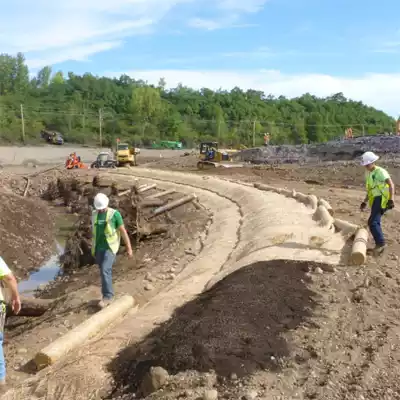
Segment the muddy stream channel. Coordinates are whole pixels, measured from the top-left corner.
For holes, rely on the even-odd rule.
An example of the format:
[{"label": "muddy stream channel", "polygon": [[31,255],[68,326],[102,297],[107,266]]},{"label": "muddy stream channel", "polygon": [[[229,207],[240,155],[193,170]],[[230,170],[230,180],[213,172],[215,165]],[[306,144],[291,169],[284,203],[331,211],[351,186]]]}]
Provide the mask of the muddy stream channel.
[{"label": "muddy stream channel", "polygon": [[31,273],[27,279],[22,280],[18,283],[18,287],[20,294],[26,297],[33,297],[38,289],[42,288],[59,276],[62,275],[62,270],[60,261],[60,257],[63,255],[66,242],[69,236],[74,230],[74,225],[78,218],[77,216],[60,211],[59,209],[53,208],[53,213],[55,220],[55,238],[53,254],[41,267]]}]

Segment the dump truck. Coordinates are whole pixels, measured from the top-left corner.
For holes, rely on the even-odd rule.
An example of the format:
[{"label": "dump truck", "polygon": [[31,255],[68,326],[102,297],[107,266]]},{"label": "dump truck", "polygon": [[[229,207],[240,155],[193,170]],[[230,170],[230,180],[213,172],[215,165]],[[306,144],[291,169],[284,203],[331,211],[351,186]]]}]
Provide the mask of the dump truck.
[{"label": "dump truck", "polygon": [[136,155],[137,153],[135,148],[134,147],[130,147],[128,143],[120,143],[118,140],[117,143],[115,155],[115,157],[118,166],[128,165],[132,166],[136,166],[137,164],[136,159]]}]

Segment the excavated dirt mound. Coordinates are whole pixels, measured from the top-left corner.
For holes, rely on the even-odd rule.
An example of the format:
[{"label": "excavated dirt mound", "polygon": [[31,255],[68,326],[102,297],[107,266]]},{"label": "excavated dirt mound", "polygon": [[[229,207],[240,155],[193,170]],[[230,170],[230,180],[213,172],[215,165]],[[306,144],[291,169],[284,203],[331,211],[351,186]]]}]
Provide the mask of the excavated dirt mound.
[{"label": "excavated dirt mound", "polygon": [[182,307],[176,310],[172,318],[153,332],[141,343],[125,350],[114,364],[116,371],[116,379],[123,386],[128,385],[131,393],[135,392],[151,366],[162,366],[170,373],[175,374],[187,370],[196,370],[202,372],[213,370],[220,376],[229,376],[234,373],[239,377],[246,376],[259,369],[279,369],[283,359],[291,354],[290,345],[281,334],[305,323],[311,316],[317,300],[316,294],[309,289],[303,279],[311,263],[282,260],[274,260],[269,262],[260,262],[240,269],[219,282],[213,287]]},{"label": "excavated dirt mound", "polygon": [[20,277],[39,265],[50,256],[54,244],[53,227],[53,222],[46,206],[46,204],[19,196],[8,192],[0,192],[0,254],[12,269],[15,274]]}]

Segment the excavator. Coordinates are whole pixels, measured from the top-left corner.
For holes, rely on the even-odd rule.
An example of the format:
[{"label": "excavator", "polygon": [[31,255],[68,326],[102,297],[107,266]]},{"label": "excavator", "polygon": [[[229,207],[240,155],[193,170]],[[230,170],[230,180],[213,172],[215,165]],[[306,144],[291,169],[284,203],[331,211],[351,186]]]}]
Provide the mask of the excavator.
[{"label": "excavator", "polygon": [[76,153],[75,152],[70,154],[66,161],[65,167],[67,168],[65,169],[82,169],[86,168],[86,165],[81,161],[81,157],[76,155]]}]

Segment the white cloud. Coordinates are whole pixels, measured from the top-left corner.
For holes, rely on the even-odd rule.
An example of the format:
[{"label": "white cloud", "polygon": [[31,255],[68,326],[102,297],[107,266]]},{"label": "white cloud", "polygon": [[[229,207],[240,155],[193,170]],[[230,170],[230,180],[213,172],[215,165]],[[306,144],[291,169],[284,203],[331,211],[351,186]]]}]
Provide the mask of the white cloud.
[{"label": "white cloud", "polygon": [[70,48],[64,48],[60,51],[56,51],[52,53],[50,58],[33,58],[27,57],[26,62],[30,69],[37,69],[47,65],[61,63],[65,61],[78,61],[82,62],[89,61],[89,56],[101,52],[107,51],[121,46],[124,43],[121,41],[111,41],[107,42],[102,42],[90,44],[89,45],[77,46]]},{"label": "white cloud", "polygon": [[[239,0],[57,0],[15,0],[2,7],[0,15],[0,48],[2,52],[11,53],[22,52],[35,60],[47,60],[51,63],[84,58],[95,53],[94,49],[98,44],[98,52],[103,51],[102,43],[113,43],[117,45],[122,39],[139,34],[152,32],[160,21],[179,5],[190,3],[192,7],[192,15],[195,19],[197,11],[207,10],[218,14],[218,19],[235,22],[241,13],[255,12],[264,4],[266,0],[248,0],[244,6]],[[212,22],[198,19],[197,26],[206,29],[214,28]],[[68,57],[60,57],[60,52],[69,53]],[[36,61],[32,64],[37,65],[41,63]],[[88,53],[83,55],[85,47]]]},{"label": "white cloud", "polygon": [[[357,78],[347,77],[338,77],[320,74],[284,74],[279,71],[269,70],[235,71],[217,71],[213,70],[207,71],[173,70],[151,70],[147,71],[133,71],[123,72],[136,79],[140,79],[156,85],[161,77],[165,78],[168,87],[176,87],[179,83],[197,89],[205,87],[212,89],[231,89],[237,86],[245,90],[250,89],[260,90],[267,94],[272,94],[276,96],[283,95],[289,97],[296,97],[308,92],[314,95],[325,97],[342,91],[346,97],[363,102],[382,110],[395,117],[399,116],[400,110],[398,103],[398,89],[400,85],[400,74],[367,74]],[[121,73],[105,74],[111,76],[117,76]]]}]

